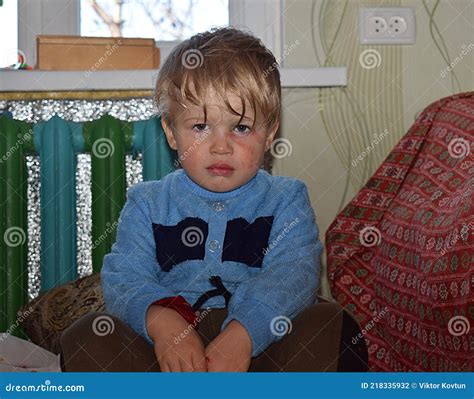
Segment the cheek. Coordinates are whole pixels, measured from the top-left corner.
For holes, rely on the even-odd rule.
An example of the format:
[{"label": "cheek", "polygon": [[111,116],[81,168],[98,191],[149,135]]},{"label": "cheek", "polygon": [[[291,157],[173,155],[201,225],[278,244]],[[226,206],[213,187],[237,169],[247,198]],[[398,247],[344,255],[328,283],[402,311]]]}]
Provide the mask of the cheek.
[{"label": "cheek", "polygon": [[261,141],[254,141],[251,143],[239,143],[239,149],[240,155],[239,157],[245,165],[249,166],[250,165],[254,167],[260,167],[263,158],[264,152],[264,144],[263,140]]},{"label": "cheek", "polygon": [[187,152],[192,153],[190,152],[196,151],[197,152],[201,150],[201,147],[205,146],[205,140],[198,135],[192,134],[183,134],[178,137],[177,141],[178,147],[181,152]]},{"label": "cheek", "polygon": [[193,137],[184,138],[182,137],[177,140],[178,152],[179,156],[181,160],[181,163],[186,165],[191,166],[195,165],[197,161],[203,158],[202,152],[207,150],[205,150],[205,144]]}]

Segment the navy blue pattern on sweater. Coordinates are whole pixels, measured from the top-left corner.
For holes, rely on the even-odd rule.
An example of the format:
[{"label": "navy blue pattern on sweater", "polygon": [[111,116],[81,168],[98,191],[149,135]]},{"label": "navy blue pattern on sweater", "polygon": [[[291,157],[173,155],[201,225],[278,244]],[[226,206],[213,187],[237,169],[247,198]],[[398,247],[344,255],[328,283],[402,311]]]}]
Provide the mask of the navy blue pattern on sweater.
[{"label": "navy blue pattern on sweater", "polygon": [[[221,328],[222,331],[233,318],[238,321],[247,329],[252,341],[252,357],[257,356],[272,343],[282,338],[281,322],[293,318],[307,307],[315,303],[315,296],[319,285],[321,244],[318,237],[318,229],[305,184],[298,179],[272,175],[261,169],[249,182],[234,190],[222,193],[208,191],[191,180],[181,168],[158,181],[139,183],[128,190],[127,201],[120,217],[116,241],[110,254],[105,257],[101,275],[103,291],[107,310],[122,319],[151,343],[146,328],[146,312],[151,303],[163,298],[181,295],[192,305],[207,292],[217,289],[211,277],[217,276],[231,296],[228,305],[228,315]],[[217,295],[205,300],[204,308],[226,308],[225,296]]]}]

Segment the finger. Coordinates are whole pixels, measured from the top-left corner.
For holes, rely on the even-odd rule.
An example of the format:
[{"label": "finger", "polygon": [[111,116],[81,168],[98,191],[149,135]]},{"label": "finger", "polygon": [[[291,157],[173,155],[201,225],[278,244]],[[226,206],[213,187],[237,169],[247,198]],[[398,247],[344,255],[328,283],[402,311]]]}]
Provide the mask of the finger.
[{"label": "finger", "polygon": [[212,372],[216,371],[216,364],[217,364],[215,360],[211,355],[207,354],[205,358],[206,359],[206,363],[208,372]]},{"label": "finger", "polygon": [[192,352],[191,357],[192,355],[192,359],[193,367],[195,372],[207,372],[207,361],[204,352],[200,353]]},{"label": "finger", "polygon": [[173,359],[168,359],[168,363],[170,371],[171,372],[180,372],[181,370],[179,359],[176,357],[171,358]]},{"label": "finger", "polygon": [[169,366],[166,362],[162,361],[164,362],[159,362],[160,366],[161,373],[162,372],[170,372],[170,370]]},{"label": "finger", "polygon": [[180,363],[181,371],[184,372],[190,372],[194,371],[191,359],[189,356],[188,358],[184,359],[185,358],[180,358],[179,363]]},{"label": "finger", "polygon": [[204,355],[206,359],[210,357],[212,352],[211,347],[210,345],[206,347],[204,351]]}]

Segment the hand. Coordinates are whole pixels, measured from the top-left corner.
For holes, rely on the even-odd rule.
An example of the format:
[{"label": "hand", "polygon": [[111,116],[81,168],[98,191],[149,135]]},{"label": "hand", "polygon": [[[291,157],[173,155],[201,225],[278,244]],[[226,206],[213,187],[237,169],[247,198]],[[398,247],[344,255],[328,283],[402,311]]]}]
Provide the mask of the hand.
[{"label": "hand", "polygon": [[205,351],[208,371],[222,371],[247,372],[249,368],[251,360],[252,344],[251,339],[246,329],[237,320],[232,320],[227,326],[207,347]]},{"label": "hand", "polygon": [[207,372],[204,345],[199,335],[183,317],[179,313],[172,309],[156,305],[151,305],[148,310],[146,315],[147,329],[148,333],[154,344],[154,350],[162,372],[186,371]]}]

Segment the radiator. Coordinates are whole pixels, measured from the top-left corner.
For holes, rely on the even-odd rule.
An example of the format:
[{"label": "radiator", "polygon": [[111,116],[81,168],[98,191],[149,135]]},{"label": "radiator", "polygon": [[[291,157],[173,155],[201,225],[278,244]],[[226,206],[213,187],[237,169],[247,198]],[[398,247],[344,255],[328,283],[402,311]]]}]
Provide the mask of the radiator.
[{"label": "radiator", "polygon": [[26,155],[39,155],[40,164],[41,242],[40,267],[42,292],[77,278],[77,235],[82,233],[76,229],[76,167],[78,154],[91,154],[92,229],[92,272],[99,272],[105,255],[111,250],[120,213],[126,198],[126,181],[125,158],[126,154],[141,154],[144,180],[158,180],[175,169],[176,153],[168,146],[159,117],[154,116],[146,120],[125,122],[107,114],[96,120],[82,123],[67,121],[56,115],[46,121],[30,123],[14,119],[6,113],[0,115],[0,223],[2,238],[0,242],[0,331],[4,331],[15,322],[18,309],[28,301],[27,168]]}]

